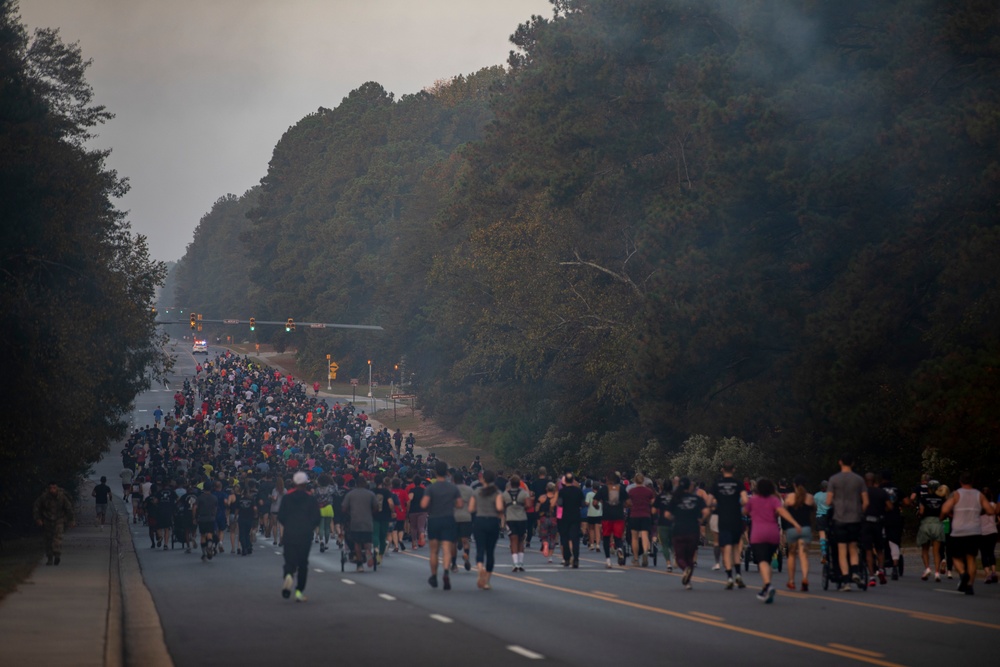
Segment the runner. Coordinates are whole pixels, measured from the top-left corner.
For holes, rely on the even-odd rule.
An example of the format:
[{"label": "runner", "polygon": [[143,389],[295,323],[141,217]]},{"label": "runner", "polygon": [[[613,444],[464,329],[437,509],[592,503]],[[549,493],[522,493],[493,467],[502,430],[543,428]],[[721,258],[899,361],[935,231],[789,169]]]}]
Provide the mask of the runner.
[{"label": "runner", "polygon": [[788,566],[789,580],[787,586],[790,590],[795,590],[796,559],[802,571],[801,586],[801,592],[808,592],[809,588],[808,575],[808,548],[811,542],[811,514],[816,505],[813,495],[808,493],[805,488],[805,478],[800,475],[793,479],[793,492],[786,495],[784,501],[785,507],[789,513],[802,528],[796,530],[783,516],[781,520],[785,534],[788,551]]},{"label": "runner", "polygon": [[741,564],[738,558],[742,548],[744,527],[742,510],[747,500],[747,494],[742,483],[734,476],[735,464],[728,460],[723,462],[721,469],[722,476],[715,481],[710,492],[711,502],[715,509],[718,517],[718,541],[727,578],[726,589],[732,591],[734,584],[741,588],[746,588],[741,575]]},{"label": "runner", "polygon": [[648,567],[648,560],[651,547],[650,536],[652,526],[651,509],[656,497],[655,492],[649,487],[645,485],[645,476],[641,473],[636,473],[633,479],[634,484],[627,492],[628,497],[627,504],[629,511],[629,526],[631,534],[631,543],[634,566],[639,563],[639,547],[642,546],[641,567]]},{"label": "runner", "polygon": [[617,473],[612,473],[607,476],[607,483],[598,490],[592,503],[593,507],[602,509],[601,534],[607,569],[611,569],[611,542],[613,537],[618,566],[625,566],[625,557],[623,548],[624,526],[625,492],[620,483],[620,479]]},{"label": "runner", "polygon": [[828,552],[827,534],[829,526],[829,511],[830,507],[827,503],[828,493],[827,495],[828,481],[824,479],[820,485],[820,491],[813,495],[816,511],[816,526],[820,542],[821,564],[827,564]]},{"label": "runner", "polygon": [[[857,586],[862,584],[859,570],[859,558],[858,545],[861,535],[861,529],[864,512],[868,504],[868,495],[864,479],[852,471],[853,456],[845,454],[839,458],[840,471],[829,479],[827,495],[827,502],[833,509],[831,530],[835,531],[838,548],[838,556],[837,563],[844,578],[849,577]],[[841,586],[840,590],[845,592],[850,591],[850,584],[845,581]]]},{"label": "runner", "polygon": [[522,487],[520,477],[516,474],[511,476],[507,490],[503,492],[502,497],[506,509],[505,514],[506,524],[510,534],[509,543],[513,563],[512,572],[523,572],[524,550],[524,539],[527,529],[527,517],[526,506],[531,493]]},{"label": "runner", "polygon": [[[277,519],[284,529],[283,570],[283,580],[282,596],[286,599],[291,598],[293,586],[297,603],[306,601],[305,590],[308,573],[308,559],[313,533],[320,522],[319,504],[307,489],[309,478],[306,472],[298,471],[293,476],[294,487],[282,498]],[[293,574],[297,574],[297,584],[293,579]]]},{"label": "runner", "polygon": [[666,565],[666,570],[671,573],[673,569],[672,561],[673,557],[673,522],[669,517],[667,511],[671,503],[673,492],[672,482],[668,477],[659,482],[660,490],[654,503],[653,508],[657,518],[657,537]]},{"label": "runner", "polygon": [[936,480],[928,480],[926,487],[928,493],[916,495],[917,508],[920,521],[916,541],[917,545],[921,547],[922,558],[925,569],[921,577],[922,581],[927,581],[933,571],[935,582],[941,582],[941,575],[937,565],[940,561],[940,549],[945,537],[940,517],[945,498],[937,493],[940,483]]},{"label": "runner", "polygon": [[438,584],[437,572],[439,549],[443,554],[443,590],[451,590],[451,585],[449,572],[455,553],[455,545],[457,538],[457,527],[453,510],[462,506],[462,497],[458,489],[448,478],[448,465],[443,461],[437,461],[435,465],[436,480],[425,491],[421,500],[421,508],[427,512],[428,518],[427,527],[430,552],[430,563],[431,575],[428,580],[431,587],[437,588]]},{"label": "runner", "polygon": [[320,554],[328,550],[334,516],[333,499],[336,489],[329,474],[323,473],[317,479],[318,486],[315,490],[314,495],[319,506],[321,519],[319,527],[319,544]]},{"label": "runner", "polygon": [[678,565],[683,571],[681,583],[689,591],[692,587],[691,582],[694,566],[694,555],[698,547],[701,525],[708,518],[710,510],[702,498],[692,491],[693,487],[689,478],[681,477],[664,515],[673,522],[673,548]]},{"label": "runner", "polygon": [[972,476],[970,472],[962,472],[959,479],[960,486],[946,501],[941,511],[942,515],[951,515],[951,538],[949,544],[949,550],[953,559],[953,566],[960,576],[960,582],[957,590],[971,596],[974,592],[973,585],[975,581],[977,564],[976,559],[982,540],[982,525],[980,519],[981,514],[993,516],[995,512],[994,507],[985,496],[972,486]]},{"label": "runner", "polygon": [[356,563],[358,572],[363,572],[365,563],[371,568],[375,567],[374,552],[368,549],[372,544],[375,516],[379,509],[377,496],[367,486],[363,481],[352,479],[347,482],[349,489],[343,500],[341,507],[345,520],[346,540],[353,548],[353,556],[352,560]]},{"label": "runner", "polygon": [[[562,519],[560,525],[561,545],[564,567],[571,566],[575,569],[579,567],[579,555],[581,532],[582,514],[585,498],[573,473],[567,473],[564,477],[564,487],[558,491],[557,505],[562,508]],[[523,552],[521,572],[523,571]]]},{"label": "runner", "polygon": [[902,570],[900,544],[901,544],[904,524],[901,509],[904,498],[900,489],[893,484],[891,471],[884,470],[881,474],[881,488],[887,495],[890,505],[883,518],[883,524],[889,560],[891,564],[890,580],[898,580]]},{"label": "runner", "polygon": [[557,515],[559,509],[557,505],[558,497],[555,482],[546,482],[545,490],[536,503],[538,510],[538,534],[542,547],[543,556],[547,558],[548,563],[552,563],[554,550],[559,539]]},{"label": "runner", "polygon": [[[453,481],[456,485],[460,493],[462,501],[462,507],[454,509],[454,513],[457,526],[458,537],[462,552],[465,571],[471,570],[470,553],[470,542],[472,534],[472,515],[469,509],[469,502],[473,494],[472,488],[466,483],[466,479],[458,470],[453,473]],[[452,564],[452,571],[457,570],[457,557]]]},{"label": "runner", "polygon": [[396,497],[386,486],[386,477],[382,475],[376,475],[375,482],[376,509],[373,515],[372,541],[375,559],[380,566],[387,547],[388,535],[394,520],[394,505]]},{"label": "runner", "polygon": [[112,489],[106,484],[107,480],[106,476],[102,476],[98,485],[96,485],[92,491],[92,497],[95,498],[95,504],[97,519],[99,519],[101,528],[105,525],[106,519],[107,507],[112,494]]},{"label": "runner", "polygon": [[744,511],[751,520],[750,544],[762,578],[763,586],[756,598],[768,604],[772,603],[776,592],[771,583],[771,562],[780,544],[780,533],[778,527],[778,517],[784,518],[798,531],[802,532],[802,526],[782,505],[781,499],[775,495],[776,490],[773,482],[765,478],[757,481],[755,494],[747,499]]},{"label": "runner", "polygon": [[211,560],[215,553],[215,544],[214,535],[216,528],[218,509],[218,498],[211,490],[210,482],[206,482],[204,490],[198,495],[194,513],[194,518],[200,532],[201,556],[201,561]]},{"label": "runner", "polygon": [[491,589],[491,579],[495,563],[495,548],[500,534],[501,518],[504,512],[503,500],[495,484],[495,474],[490,470],[485,470],[479,474],[480,487],[476,489],[470,501],[469,511],[474,515],[473,528],[476,547],[476,562],[478,574],[477,586],[481,589],[487,590]]},{"label": "runner", "polygon": [[870,588],[876,586],[876,576],[881,585],[887,583],[884,567],[885,542],[884,533],[884,519],[887,511],[891,510],[892,504],[887,493],[879,487],[878,481],[874,473],[869,472],[864,475],[868,496],[868,503],[864,510],[864,521],[862,528],[860,545],[866,559],[870,575],[868,584]]},{"label": "runner", "polygon": [[598,482],[587,478],[584,489],[585,497],[585,502],[587,507],[586,528],[586,534],[588,551],[595,551],[599,552],[601,549],[601,539],[602,509],[594,506],[594,500],[597,492]]}]

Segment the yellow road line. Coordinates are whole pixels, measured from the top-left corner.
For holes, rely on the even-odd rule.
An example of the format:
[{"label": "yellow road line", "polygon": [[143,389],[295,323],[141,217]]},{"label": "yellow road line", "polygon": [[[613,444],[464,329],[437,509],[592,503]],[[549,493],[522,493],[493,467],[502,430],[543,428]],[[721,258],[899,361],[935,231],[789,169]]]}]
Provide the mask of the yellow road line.
[{"label": "yellow road line", "polygon": [[620,597],[616,594],[605,592],[594,590],[596,591],[592,591],[593,594],[611,598],[618,598]]},{"label": "yellow road line", "polygon": [[[612,598],[593,593],[575,590],[545,583],[529,581],[521,577],[494,573],[495,577],[547,589],[606,602],[705,625],[728,631],[755,637],[818,652],[837,656],[882,667],[903,667],[899,663],[895,663],[879,658],[865,655],[852,651],[840,649],[733,625],[710,619],[625,600]],[[410,553],[405,554],[429,561],[428,557]]]},{"label": "yellow road line", "polygon": [[833,643],[829,643],[828,646],[834,648],[848,651],[875,658],[881,658],[886,656],[882,653],[880,653],[859,648],[841,644]]},{"label": "yellow road line", "polygon": [[701,612],[695,611],[690,611],[689,614],[696,617],[712,621],[722,622],[725,618]]}]

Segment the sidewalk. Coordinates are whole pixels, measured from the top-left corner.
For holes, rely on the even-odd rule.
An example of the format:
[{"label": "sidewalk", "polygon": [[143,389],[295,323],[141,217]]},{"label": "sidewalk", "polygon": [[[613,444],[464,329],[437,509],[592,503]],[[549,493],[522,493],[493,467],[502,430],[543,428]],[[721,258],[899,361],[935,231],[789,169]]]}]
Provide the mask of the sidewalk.
[{"label": "sidewalk", "polygon": [[45,567],[43,559],[25,582],[0,603],[0,665],[43,665],[172,667],[152,598],[143,583],[129,530],[123,500],[116,498],[113,512],[109,507],[108,525],[101,527],[96,519],[94,501],[90,494],[95,482],[87,480],[81,487],[81,498],[75,506],[77,525],[64,534],[61,565]]}]

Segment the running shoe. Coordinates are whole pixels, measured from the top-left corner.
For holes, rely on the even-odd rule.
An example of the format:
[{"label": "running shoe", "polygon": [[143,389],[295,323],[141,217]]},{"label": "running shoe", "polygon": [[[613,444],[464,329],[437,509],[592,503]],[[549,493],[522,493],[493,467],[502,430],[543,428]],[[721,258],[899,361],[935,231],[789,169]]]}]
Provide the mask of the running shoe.
[{"label": "running shoe", "polygon": [[746,586],[746,585],[740,573],[735,576],[735,581],[738,588],[743,590]]},{"label": "running shoe", "polygon": [[467,572],[471,570],[471,563],[468,555],[464,555],[464,568]]},{"label": "running shoe", "polygon": [[868,583],[868,587],[871,588],[877,587],[878,584],[876,578],[877,577],[871,576]]},{"label": "running shoe", "polygon": [[767,603],[769,594],[771,590],[771,585],[766,585],[756,596],[757,599],[763,602]]},{"label": "running shoe", "polygon": [[612,564],[610,558],[606,559],[606,569],[612,569]]},{"label": "running shoe", "polygon": [[934,578],[936,583],[940,583],[941,582],[941,578],[940,574],[936,573],[935,574]]},{"label": "running shoe", "polygon": [[850,592],[852,587],[853,586],[849,583],[842,583],[839,588],[840,592]]},{"label": "running shoe", "polygon": [[294,582],[293,578],[291,574],[286,574],[284,578],[283,586],[282,591],[282,597],[287,599],[291,596],[292,590],[294,586]]},{"label": "running shoe", "polygon": [[959,583],[957,587],[957,590],[964,593],[969,587],[969,577],[965,574],[960,575]]},{"label": "running shoe", "polygon": [[449,572],[446,570],[443,574],[443,590],[451,590],[451,585]]},{"label": "running shoe", "polygon": [[617,558],[619,566],[625,566],[626,560],[623,549],[619,547],[616,551]]},{"label": "running shoe", "polygon": [[296,590],[295,593],[295,598],[296,602],[300,602],[299,603],[307,601],[307,597],[300,590]]},{"label": "running shoe", "polygon": [[801,584],[801,592],[808,592],[809,588],[809,586],[808,581],[804,580],[803,580]]},{"label": "running shoe", "polygon": [[712,568],[713,571],[717,571],[721,570],[721,566],[719,563],[715,563]]},{"label": "running shoe", "polygon": [[856,572],[851,574],[851,578],[852,582],[858,585],[862,585],[862,580],[860,575]]},{"label": "running shoe", "polygon": [[673,568],[672,564],[668,563],[666,568],[667,570],[667,572],[673,572]]},{"label": "running shoe", "polygon": [[641,559],[641,563],[642,567],[648,567],[648,561],[649,561],[647,553],[643,553]]},{"label": "running shoe", "polygon": [[428,584],[433,588],[437,588],[438,586],[438,580],[436,575],[431,575],[428,579]]},{"label": "running shoe", "polygon": [[888,580],[887,579],[886,575],[883,569],[878,570],[878,575],[879,583],[882,585],[886,585]]},{"label": "running shoe", "polygon": [[725,588],[727,590],[733,590],[734,588],[734,579],[730,577],[727,581]]},{"label": "running shoe", "polygon": [[923,581],[927,581],[931,575],[932,571],[929,567],[924,570],[924,571],[921,577],[922,582]]},{"label": "running shoe", "polygon": [[787,581],[787,588],[794,591],[796,588],[796,586],[793,581],[789,581],[788,583]]},{"label": "running shoe", "polygon": [[573,560],[572,564],[572,568],[575,569],[579,569],[579,561],[577,560]]},{"label": "running shoe", "polygon": [[693,572],[693,568],[687,566],[684,570],[682,577],[682,583],[686,586],[688,585],[691,579]]},{"label": "running shoe", "polygon": [[769,586],[768,589],[767,597],[765,601],[766,604],[770,604],[774,601],[776,594],[776,589]]},{"label": "running shoe", "polygon": [[688,583],[684,585],[685,590],[692,590],[693,586],[689,583]]}]

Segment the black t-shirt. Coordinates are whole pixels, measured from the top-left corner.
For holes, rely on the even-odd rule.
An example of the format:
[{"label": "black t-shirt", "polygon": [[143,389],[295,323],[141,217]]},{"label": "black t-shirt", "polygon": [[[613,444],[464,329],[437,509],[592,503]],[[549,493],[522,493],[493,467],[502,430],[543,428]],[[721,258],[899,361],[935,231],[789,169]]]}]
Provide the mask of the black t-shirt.
[{"label": "black t-shirt", "polygon": [[251,521],[255,517],[256,503],[255,498],[250,496],[241,496],[237,502],[237,509],[239,520],[243,522]]},{"label": "black t-shirt", "polygon": [[158,492],[158,504],[161,512],[166,513],[173,513],[174,509],[174,502],[176,498],[176,494],[172,489],[164,488]]},{"label": "black t-shirt", "polygon": [[409,513],[418,513],[426,511],[420,507],[420,503],[424,494],[424,487],[417,485],[411,491],[413,497],[409,505]]},{"label": "black t-shirt", "polygon": [[94,492],[97,504],[107,504],[112,491],[108,485],[101,483],[94,488]]},{"label": "black t-shirt", "polygon": [[376,497],[376,503],[378,510],[373,515],[373,520],[383,522],[393,519],[393,513],[390,507],[390,499],[394,501],[395,497],[391,490],[383,488],[378,488],[373,491]]},{"label": "black t-shirt", "polygon": [[919,499],[920,506],[922,507],[922,517],[940,517],[941,509],[945,501],[945,499],[933,494],[928,494]]},{"label": "black t-shirt", "polygon": [[674,522],[674,535],[699,534],[702,513],[706,506],[702,498],[692,493],[682,492],[673,496],[667,510],[672,514]]},{"label": "black t-shirt", "polygon": [[582,489],[575,485],[566,485],[557,494],[563,508],[562,520],[566,522],[580,522],[582,518],[581,514],[581,510],[585,502],[585,498]]},{"label": "black t-shirt", "polygon": [[888,499],[887,493],[881,487],[867,487],[869,502],[864,514],[865,514],[865,521],[880,520],[886,515],[886,503]]},{"label": "black t-shirt", "polygon": [[659,493],[653,503],[653,508],[656,514],[659,518],[659,522],[663,525],[672,525],[672,520],[668,519],[664,516],[664,512],[667,511],[673,497],[673,492],[664,490]]},{"label": "black t-shirt", "polygon": [[715,481],[710,493],[715,499],[719,521],[719,528],[727,530],[741,528],[742,520],[741,493],[744,489],[742,483],[734,477],[721,477]]},{"label": "black t-shirt", "polygon": [[890,484],[880,487],[886,494],[887,499],[892,503],[892,509],[886,511],[885,514],[886,519],[894,521],[901,519],[901,502],[902,494],[900,488]]}]

